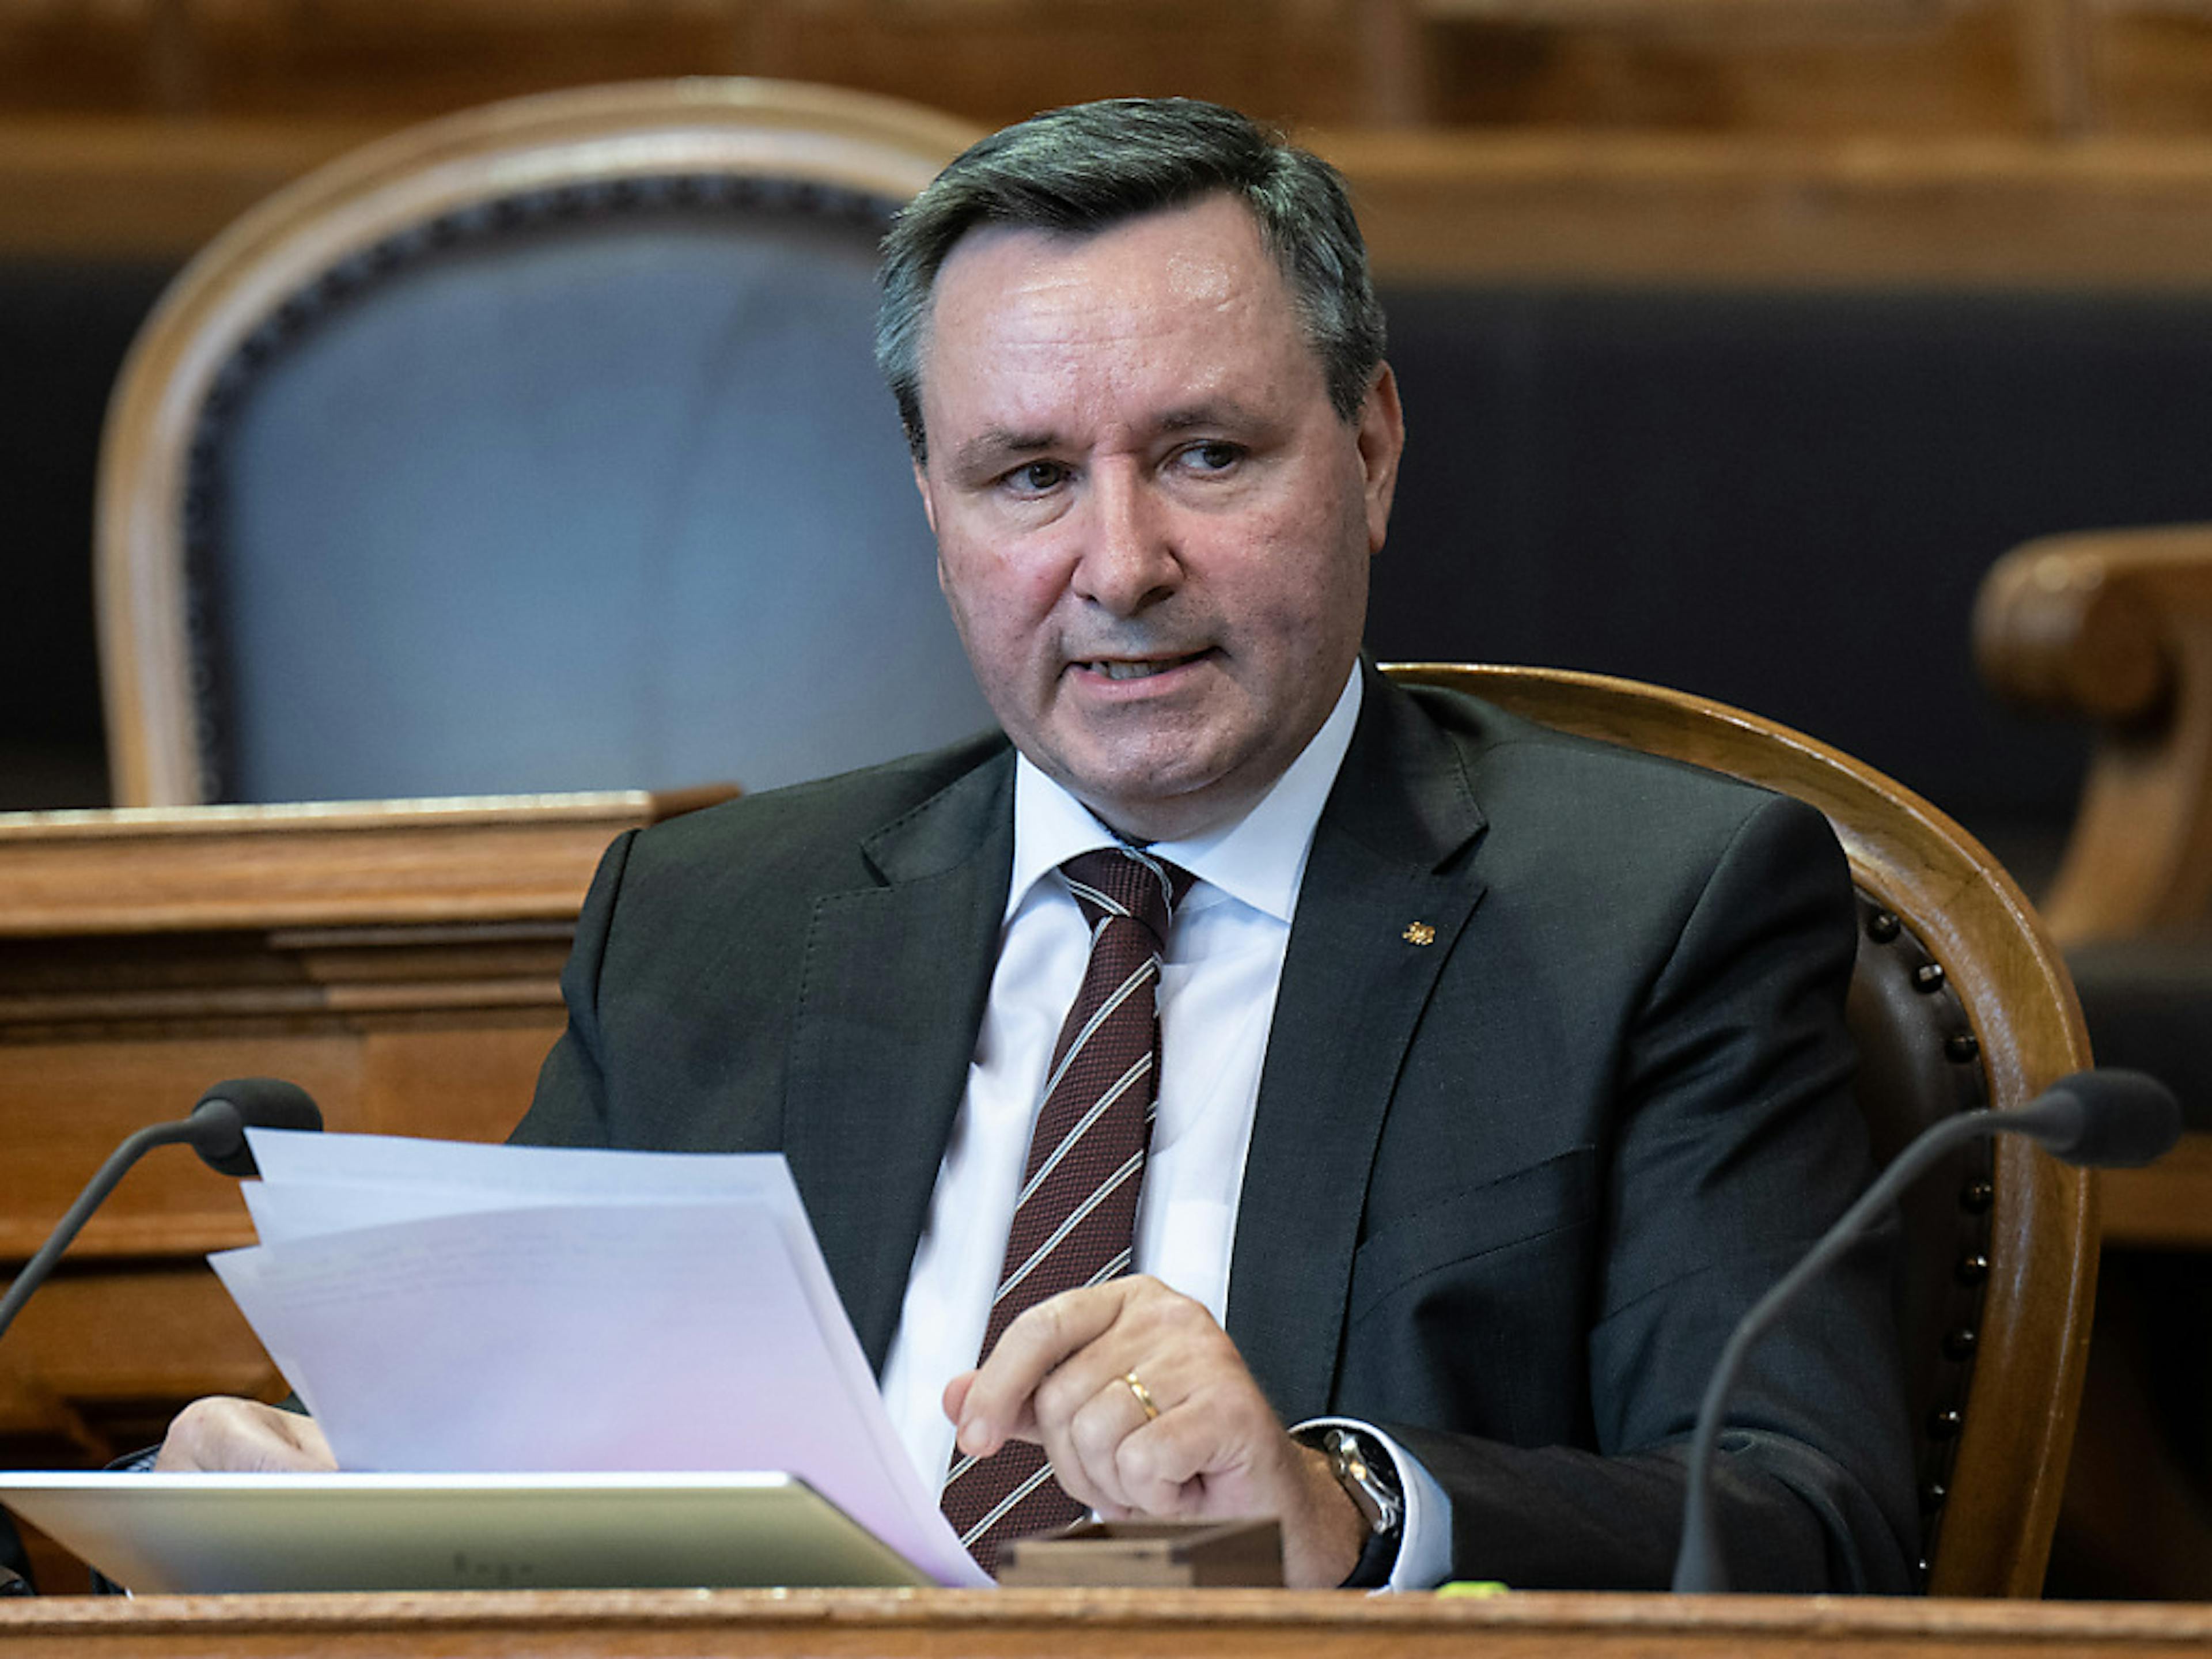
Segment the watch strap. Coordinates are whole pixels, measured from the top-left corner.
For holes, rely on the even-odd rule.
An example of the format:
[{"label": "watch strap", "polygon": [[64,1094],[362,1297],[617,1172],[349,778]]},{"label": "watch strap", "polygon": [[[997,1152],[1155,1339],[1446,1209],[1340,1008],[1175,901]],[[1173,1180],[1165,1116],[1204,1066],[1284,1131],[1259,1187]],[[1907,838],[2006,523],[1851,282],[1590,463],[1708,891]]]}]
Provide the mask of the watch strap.
[{"label": "watch strap", "polygon": [[1375,1589],[1387,1584],[1396,1561],[1404,1527],[1405,1509],[1401,1480],[1389,1452],[1372,1437],[1340,1425],[1318,1425],[1297,1431],[1293,1437],[1328,1457],[1331,1472],[1368,1523],[1369,1534],[1358,1561],[1341,1588]]}]

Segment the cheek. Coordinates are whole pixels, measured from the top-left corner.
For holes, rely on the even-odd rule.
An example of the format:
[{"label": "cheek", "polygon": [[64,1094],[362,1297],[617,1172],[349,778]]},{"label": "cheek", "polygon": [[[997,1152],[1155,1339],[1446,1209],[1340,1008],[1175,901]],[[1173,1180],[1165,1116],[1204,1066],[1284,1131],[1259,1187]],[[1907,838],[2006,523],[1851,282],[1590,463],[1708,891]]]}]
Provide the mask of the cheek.
[{"label": "cheek", "polygon": [[979,556],[973,548],[939,557],[939,579],[960,631],[980,673],[1002,678],[1043,647],[1058,588],[1048,568],[1037,562],[1019,557]]},{"label": "cheek", "polygon": [[1267,619],[1267,627],[1292,647],[1303,644],[1317,651],[1344,631],[1358,631],[1365,601],[1368,563],[1363,513],[1345,515],[1333,509],[1309,514],[1285,514],[1255,539],[1253,556],[1239,562],[1236,598],[1243,615]]}]

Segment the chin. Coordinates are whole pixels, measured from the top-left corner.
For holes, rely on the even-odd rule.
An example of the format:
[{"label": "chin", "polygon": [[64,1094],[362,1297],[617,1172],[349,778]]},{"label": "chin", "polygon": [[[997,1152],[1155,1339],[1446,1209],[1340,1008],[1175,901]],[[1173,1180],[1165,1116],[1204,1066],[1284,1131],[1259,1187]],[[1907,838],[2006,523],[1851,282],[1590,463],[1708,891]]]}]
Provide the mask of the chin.
[{"label": "chin", "polygon": [[1121,832],[1146,841],[1183,839],[1206,832],[1251,805],[1253,798],[1229,795],[1218,788],[1216,779],[1194,780],[1186,786],[1154,778],[1146,781],[1142,790],[1072,789],[1099,817]]}]

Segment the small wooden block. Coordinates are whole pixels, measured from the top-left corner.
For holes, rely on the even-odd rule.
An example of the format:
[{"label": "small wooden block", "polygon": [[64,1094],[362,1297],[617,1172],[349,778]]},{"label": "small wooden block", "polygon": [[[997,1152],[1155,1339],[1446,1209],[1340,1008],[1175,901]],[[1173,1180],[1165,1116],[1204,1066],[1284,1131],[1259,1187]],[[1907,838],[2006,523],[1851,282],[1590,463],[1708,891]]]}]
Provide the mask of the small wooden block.
[{"label": "small wooden block", "polygon": [[1084,1522],[1057,1534],[1016,1540],[1006,1546],[998,1576],[1002,1586],[1070,1585],[1154,1587],[1281,1587],[1283,1579],[1280,1523],[1268,1520],[1223,1522],[1124,1521]]}]

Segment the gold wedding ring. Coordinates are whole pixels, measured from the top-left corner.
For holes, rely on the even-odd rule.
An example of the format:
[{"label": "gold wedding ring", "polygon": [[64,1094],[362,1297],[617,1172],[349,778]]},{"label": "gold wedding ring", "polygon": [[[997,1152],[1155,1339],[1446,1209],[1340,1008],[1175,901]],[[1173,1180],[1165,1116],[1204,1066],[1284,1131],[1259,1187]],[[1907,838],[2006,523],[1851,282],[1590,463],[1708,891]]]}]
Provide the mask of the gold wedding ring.
[{"label": "gold wedding ring", "polygon": [[1121,1380],[1130,1390],[1145,1413],[1147,1422],[1155,1419],[1159,1416],[1159,1409],[1150,1392],[1139,1378],[1136,1371],[1133,1370],[1125,1374]]}]

